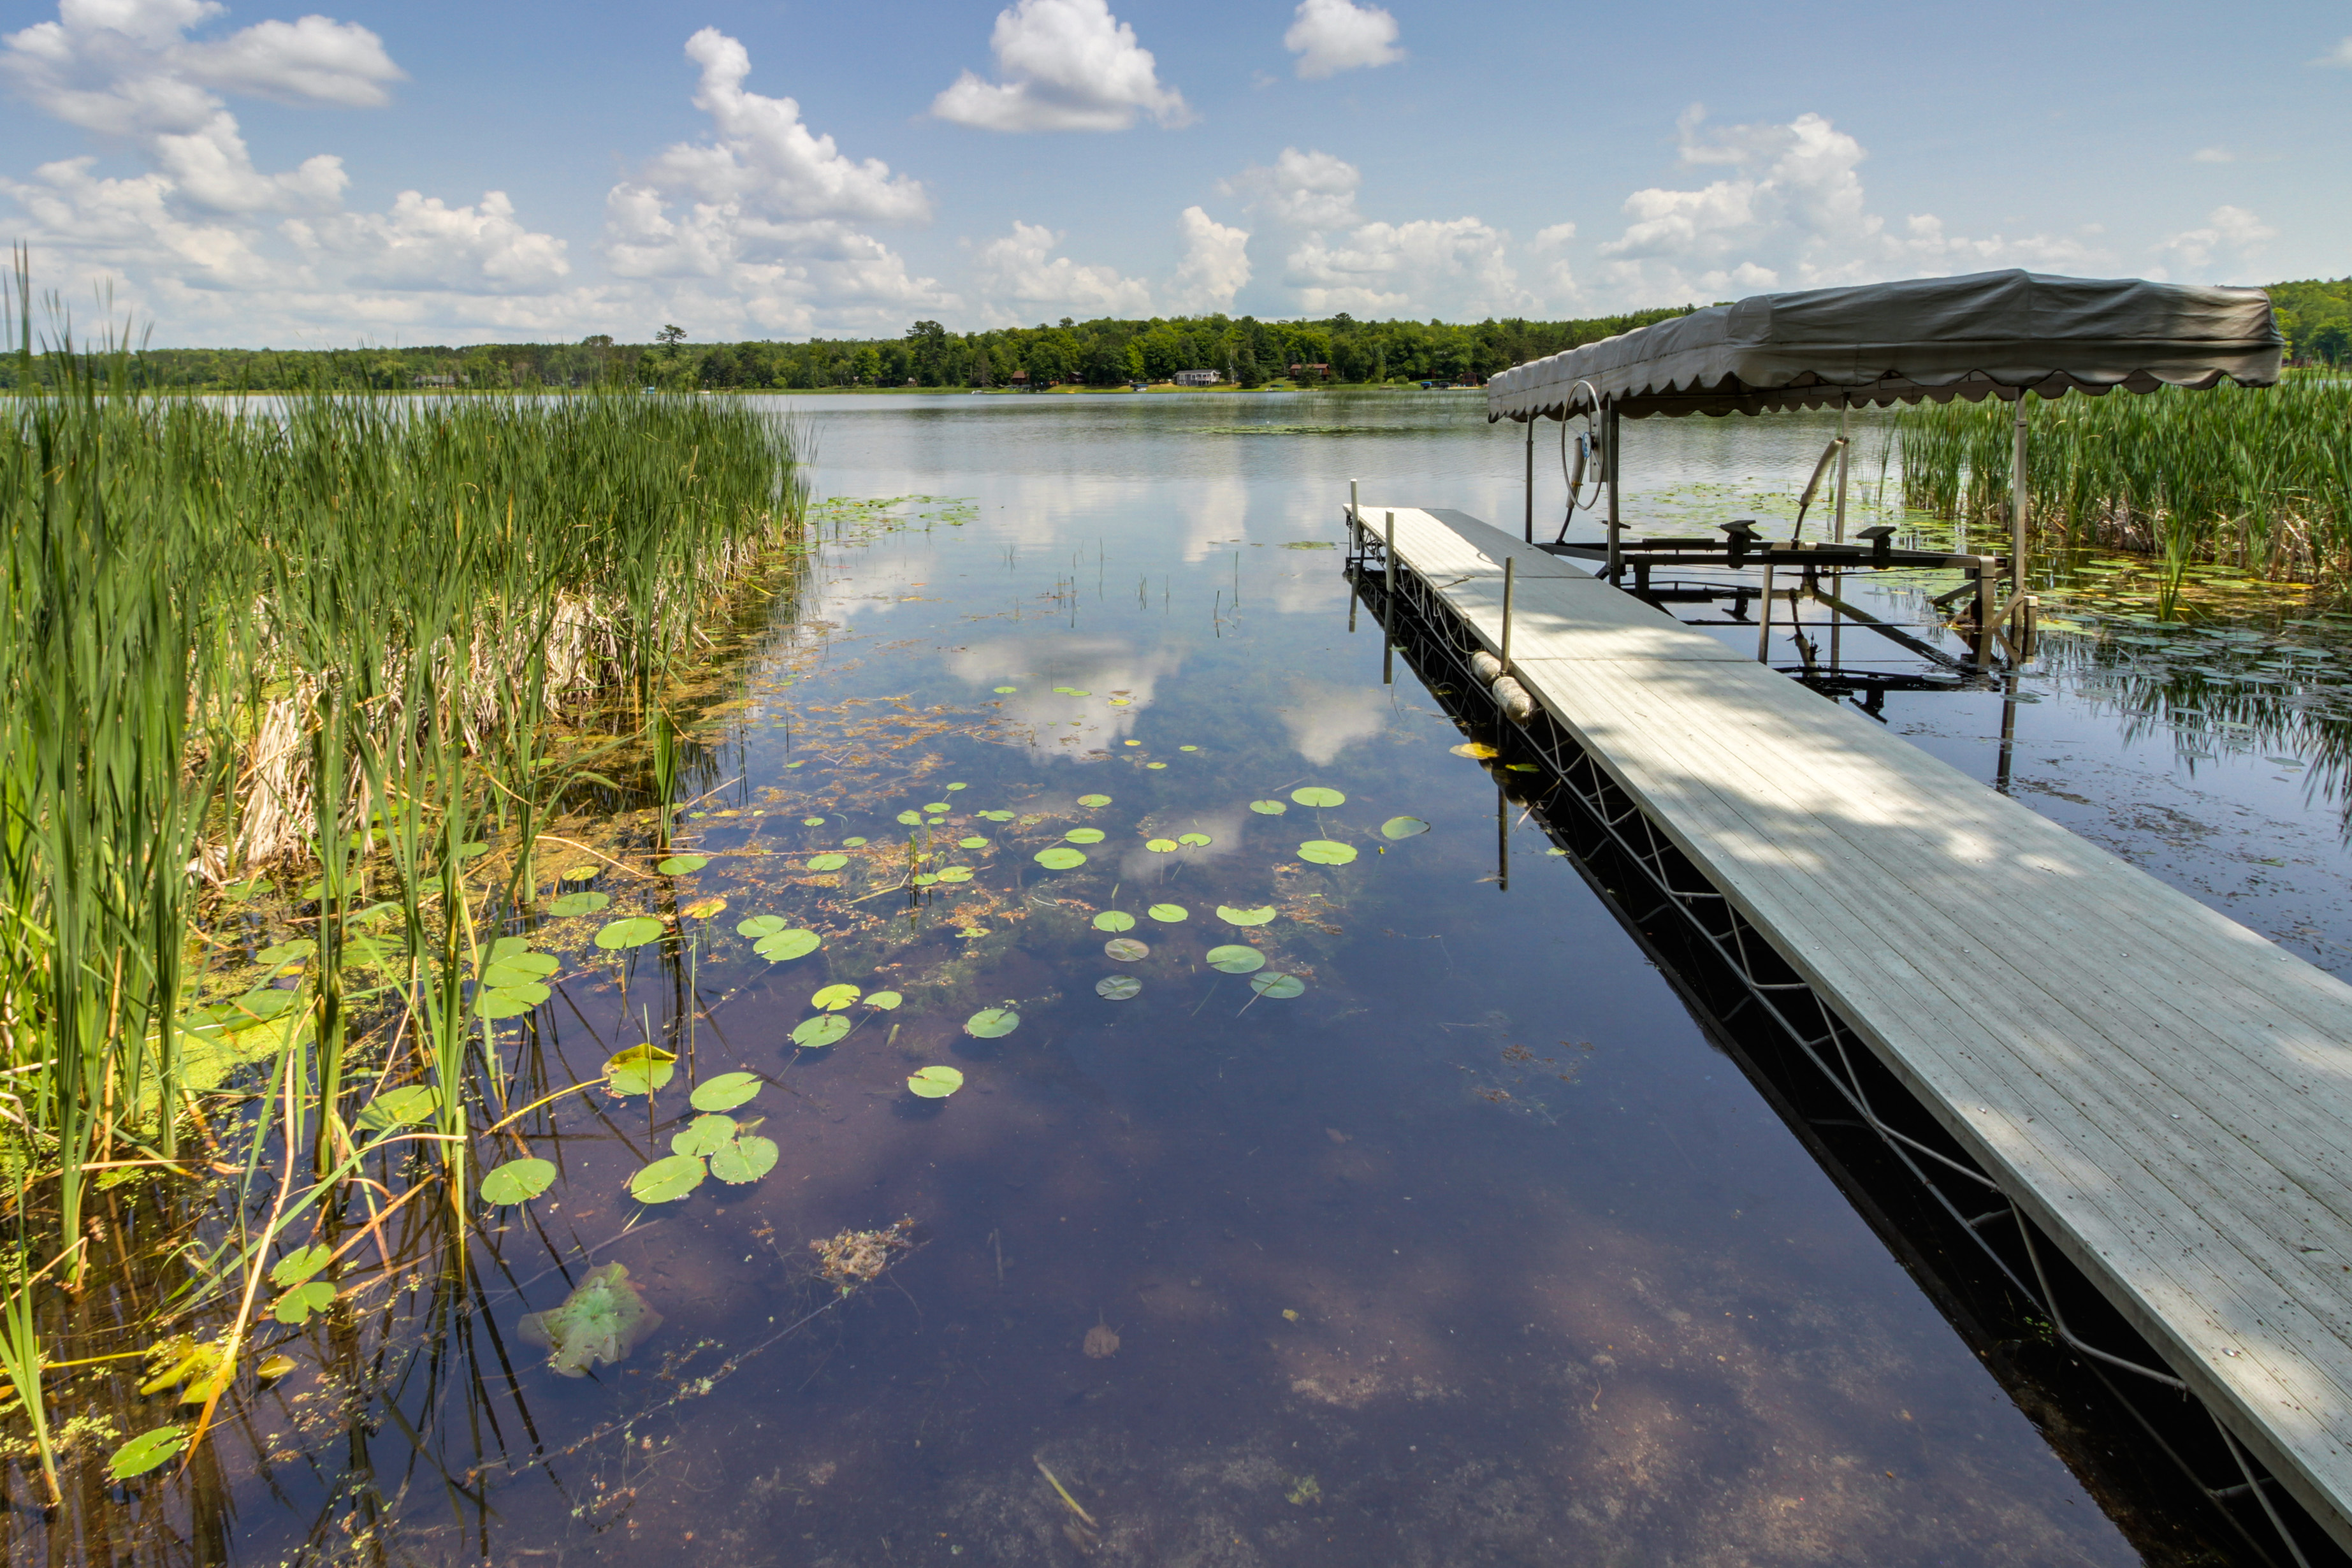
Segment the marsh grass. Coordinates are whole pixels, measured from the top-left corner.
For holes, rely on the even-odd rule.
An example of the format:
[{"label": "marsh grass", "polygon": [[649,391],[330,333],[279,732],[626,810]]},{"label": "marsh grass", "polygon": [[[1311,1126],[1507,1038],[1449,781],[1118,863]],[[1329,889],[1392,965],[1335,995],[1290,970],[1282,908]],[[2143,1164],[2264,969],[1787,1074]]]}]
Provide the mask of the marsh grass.
[{"label": "marsh grass", "polygon": [[[2175,592],[2192,563],[2219,561],[2273,581],[2308,581],[2339,594],[2352,587],[2352,382],[2292,374],[2275,387],[2248,388],[2226,383],[2210,391],[2071,396],[2030,405],[2029,482],[2032,521],[2040,535],[2063,534],[2066,544],[2129,551],[2158,559]],[[1905,503],[1942,517],[2004,524],[2010,505],[2011,404],[1956,402],[1906,408],[1895,421]]]},{"label": "marsh grass", "polygon": [[[46,342],[47,389],[5,405],[0,491],[0,1152],[14,1177],[22,1240],[0,1304],[0,1361],[28,1416],[53,1503],[58,1482],[42,1407],[38,1277],[79,1291],[89,1273],[93,1193],[126,1176],[231,1177],[227,1219],[188,1247],[194,1276],[147,1315],[158,1324],[211,1297],[235,1302],[198,1427],[229,1385],[278,1238],[298,1223],[338,1236],[358,1181],[367,1215],[438,1182],[462,1217],[476,1109],[505,1116],[515,1071],[472,993],[492,941],[530,919],[544,829],[583,797],[652,805],[660,844],[688,763],[678,713],[730,595],[792,573],[803,500],[793,432],[730,402],[618,395],[435,403],[325,391],[230,409],[140,394],[124,336],[80,348],[62,330]],[[242,999],[215,995],[228,979],[249,984],[255,910],[315,933],[297,965],[274,964]],[[431,1091],[427,1125],[365,1125],[358,1114],[383,1089],[413,1083]],[[5,325],[26,372],[36,352],[32,289],[21,258]],[[248,1090],[220,1131],[197,1094],[233,1078]]]}]

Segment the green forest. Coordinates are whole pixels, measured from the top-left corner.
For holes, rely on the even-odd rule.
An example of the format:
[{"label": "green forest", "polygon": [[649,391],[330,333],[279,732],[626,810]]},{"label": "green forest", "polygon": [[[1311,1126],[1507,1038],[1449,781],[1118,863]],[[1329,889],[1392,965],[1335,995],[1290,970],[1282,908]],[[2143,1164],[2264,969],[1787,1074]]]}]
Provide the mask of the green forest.
[{"label": "green forest", "polygon": [[[1147,320],[1104,319],[960,333],[923,320],[898,337],[695,344],[680,328],[665,327],[650,343],[623,343],[601,335],[572,342],[307,350],[149,349],[133,357],[131,374],[149,387],[198,391],[273,391],[338,385],[394,390],[578,388],[602,384],[681,390],[805,390],[1098,387],[1168,383],[1182,372],[1214,371],[1220,385],[1475,384],[1500,369],[1695,310],[1687,304],[1605,317],[1556,321],[1488,320],[1473,324],[1356,320],[1346,313],[1317,321],[1275,321],[1220,315]],[[2352,279],[2278,283],[2270,287],[2291,363],[2336,366],[2352,363]],[[13,386],[22,371],[13,363],[0,367],[0,387]]]}]

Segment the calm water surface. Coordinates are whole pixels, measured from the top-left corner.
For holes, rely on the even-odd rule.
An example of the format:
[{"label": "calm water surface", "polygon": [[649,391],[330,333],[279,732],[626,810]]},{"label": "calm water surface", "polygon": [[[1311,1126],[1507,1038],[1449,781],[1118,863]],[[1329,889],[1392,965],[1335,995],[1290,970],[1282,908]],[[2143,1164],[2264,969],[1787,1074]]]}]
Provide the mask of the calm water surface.
[{"label": "calm water surface", "polygon": [[[1498,879],[1498,784],[1410,675],[1387,687],[1370,616],[1352,633],[1338,543],[1346,489],[1517,523],[1520,447],[1471,397],[1396,396],[804,399],[824,497],[929,499],[883,509],[837,506],[803,627],[776,626],[709,736],[708,795],[685,825],[709,865],[663,893],[614,886],[614,914],[720,895],[688,945],[600,959],[579,931],[525,1061],[557,1087],[646,1038],[681,1042],[680,1078],[652,1100],[562,1101],[526,1128],[562,1178],[492,1240],[433,1349],[385,1362],[387,1384],[340,1405],[335,1376],[289,1378],[253,1430],[268,1480],[237,1477],[231,1557],[260,1563],[346,1538],[387,1563],[1361,1564],[2134,1563],[2141,1554],[1688,1013],[1564,859],[1510,807],[1507,891]],[[2333,763],[2334,624],[2312,617],[2233,642],[2084,606],[2019,689],[2009,768],[2017,796],[2331,967],[2352,943]],[[1629,425],[1626,468],[1633,503],[1703,523],[1801,484],[1824,427],[1803,420]],[[744,1068],[771,1080],[742,1110],[781,1153],[762,1178],[641,1209],[624,1184],[687,1123],[689,1083]],[[664,1322],[627,1360],[560,1378],[515,1330],[604,1262],[623,1264]],[[1897,694],[1885,721],[1980,779],[2000,768],[2000,694]],[[906,1217],[919,1244],[846,1299],[810,1278],[810,1240]],[[829,983],[903,995],[823,1049],[794,1046]],[[735,927],[765,913],[824,938],[817,952],[771,965]],[[908,1076],[933,1065],[965,1075],[950,1099],[910,1096]],[[1918,620],[1916,586],[1858,589]],[[908,900],[909,853],[950,876]],[[1019,1016],[994,1038],[964,1027],[985,1008]],[[1347,865],[1301,856],[1316,839],[1354,850]]]}]

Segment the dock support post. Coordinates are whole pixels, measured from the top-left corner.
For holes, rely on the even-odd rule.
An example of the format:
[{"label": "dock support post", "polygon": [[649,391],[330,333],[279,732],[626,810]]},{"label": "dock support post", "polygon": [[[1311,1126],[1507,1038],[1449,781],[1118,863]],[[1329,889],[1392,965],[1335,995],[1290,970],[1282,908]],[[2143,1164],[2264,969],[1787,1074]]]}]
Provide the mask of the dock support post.
[{"label": "dock support post", "polygon": [[1511,655],[1512,626],[1515,590],[1515,558],[1507,558],[1505,563],[1502,616],[1499,649],[1500,679],[1510,677],[1513,671]]},{"label": "dock support post", "polygon": [[1760,663],[1769,663],[1769,645],[1772,617],[1774,567],[1769,557],[1764,567],[1763,588],[1759,602],[1759,632],[1758,645],[1757,660]]},{"label": "dock support post", "polygon": [[1607,555],[1605,575],[1613,585],[1622,576],[1621,538],[1622,518],[1619,495],[1620,463],[1618,447],[1620,418],[1616,405],[1612,403],[1604,409],[1602,426],[1604,446],[1603,465],[1609,489],[1609,506],[1607,522]]},{"label": "dock support post", "polygon": [[1385,570],[1384,617],[1382,629],[1383,644],[1383,685],[1392,684],[1392,659],[1397,623],[1395,597],[1397,568],[1394,534],[1394,514],[1392,510],[1385,513],[1385,537],[1384,541]]},{"label": "dock support post", "polygon": [[1533,540],[1533,517],[1534,438],[1536,416],[1531,414],[1526,422],[1524,510],[1523,531],[1524,542],[1531,544]]},{"label": "dock support post", "polygon": [[[1851,396],[1842,401],[1841,418],[1841,444],[1836,474],[1832,530],[1834,542],[1845,541],[1851,448]],[[1830,621],[1830,668],[1834,670],[1840,668],[1842,620],[1833,613]],[[1833,596],[1843,596],[1843,572],[1831,571],[1831,590]]]},{"label": "dock support post", "polygon": [[1359,480],[1351,478],[1349,513],[1349,530],[1351,552],[1360,549],[1360,533],[1361,523]]},{"label": "dock support post", "polygon": [[1498,891],[1507,892],[1509,868],[1508,845],[1509,819],[1509,802],[1503,774],[1499,770],[1496,773],[1497,795],[1498,864],[1497,880]]},{"label": "dock support post", "polygon": [[2029,497],[2027,461],[2028,448],[2027,389],[2021,387],[2017,396],[2013,429],[2012,468],[2011,586],[2012,595],[2024,592]]}]

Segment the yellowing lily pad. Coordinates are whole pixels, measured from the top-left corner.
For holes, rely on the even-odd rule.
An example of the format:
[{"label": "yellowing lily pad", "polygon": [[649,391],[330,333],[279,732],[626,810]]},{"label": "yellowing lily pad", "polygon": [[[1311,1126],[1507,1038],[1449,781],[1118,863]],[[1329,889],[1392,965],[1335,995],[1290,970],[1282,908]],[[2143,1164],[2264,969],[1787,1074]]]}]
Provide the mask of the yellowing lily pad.
[{"label": "yellowing lily pad", "polygon": [[682,907],[680,912],[684,918],[709,919],[723,912],[728,907],[728,900],[724,896],[708,895],[692,900]]},{"label": "yellowing lily pad", "polygon": [[1449,748],[1451,754],[1476,760],[1489,760],[1499,754],[1497,748],[1485,742],[1470,742]]}]

